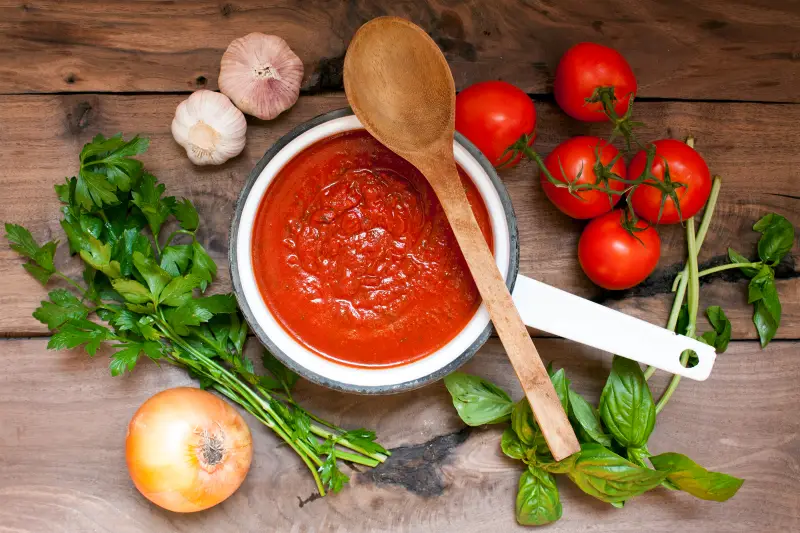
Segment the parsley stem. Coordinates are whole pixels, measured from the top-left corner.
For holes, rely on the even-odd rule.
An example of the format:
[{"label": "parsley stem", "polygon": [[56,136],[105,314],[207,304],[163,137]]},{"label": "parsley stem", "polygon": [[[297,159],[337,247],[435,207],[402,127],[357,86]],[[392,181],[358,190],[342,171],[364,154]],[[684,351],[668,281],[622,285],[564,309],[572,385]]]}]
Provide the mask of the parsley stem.
[{"label": "parsley stem", "polygon": [[732,269],[749,268],[754,268],[758,269],[762,266],[762,262],[755,262],[751,263],[732,263],[721,265],[704,270],[698,272],[698,277],[701,277],[719,272]]},{"label": "parsley stem", "polygon": [[[312,423],[310,427],[311,432],[326,439],[335,440],[337,444],[347,447],[366,456],[375,461],[375,465],[367,465],[370,466],[376,466],[378,462],[382,463],[387,459],[387,455],[379,453],[370,453],[359,446],[351,442],[347,439],[338,437],[336,433],[334,433]],[[337,451],[336,453],[338,457],[345,458],[343,452]],[[363,462],[360,464],[368,464]]]},{"label": "parsley stem", "polygon": [[81,295],[86,299],[91,300],[87,291],[84,289],[70,278],[64,274],[60,271],[56,270],[55,273],[56,276],[65,281],[73,287],[78,290]]},{"label": "parsley stem", "polygon": [[[712,184],[712,188],[695,239],[695,250],[698,255],[703,244],[709,228],[719,196],[721,188],[721,176],[715,176]],[[677,283],[677,287],[673,283],[673,290],[676,294],[673,303],[666,328],[671,331],[675,331],[680,310],[687,290],[689,270],[688,260],[684,268],[678,275],[676,279]],[[645,379],[649,379],[654,374],[656,369],[651,366],[644,371]],[[698,276],[703,275],[698,272]],[[694,223],[692,219],[692,227]]]},{"label": "parsley stem", "polygon": [[187,230],[180,229],[175,231],[174,231],[169,235],[167,240],[163,248],[165,248],[170,245],[170,244],[174,238],[178,235],[183,234],[191,236],[194,238],[195,233]]}]

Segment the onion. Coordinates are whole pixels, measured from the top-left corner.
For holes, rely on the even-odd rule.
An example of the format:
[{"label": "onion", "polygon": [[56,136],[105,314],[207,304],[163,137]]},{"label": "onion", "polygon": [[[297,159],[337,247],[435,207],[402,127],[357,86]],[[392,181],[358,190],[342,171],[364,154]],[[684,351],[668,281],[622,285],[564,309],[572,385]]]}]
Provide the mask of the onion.
[{"label": "onion", "polygon": [[242,483],[250,467],[252,456],[252,443],[250,431],[240,414],[226,402],[209,393],[197,388],[180,387],[167,390],[154,395],[141,406],[130,421],[126,442],[126,459],[130,475],[137,489],[150,501],[166,509],[177,512],[194,512],[209,508],[228,498]]}]

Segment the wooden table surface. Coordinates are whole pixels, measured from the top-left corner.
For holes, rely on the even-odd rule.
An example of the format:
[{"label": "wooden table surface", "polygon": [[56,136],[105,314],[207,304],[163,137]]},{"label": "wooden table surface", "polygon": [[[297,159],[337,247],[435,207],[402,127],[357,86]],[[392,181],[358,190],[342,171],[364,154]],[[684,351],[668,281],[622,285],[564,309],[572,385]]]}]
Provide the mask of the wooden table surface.
[{"label": "wooden table surface", "polygon": [[[61,238],[58,205],[51,186],[74,172],[80,147],[97,133],[140,133],[152,139],[145,165],[174,193],[194,200],[205,223],[200,238],[220,265],[225,265],[228,230],[234,203],[250,169],[272,143],[296,125],[320,113],[345,106],[341,72],[344,50],[357,26],[377,15],[404,15],[425,27],[447,54],[459,89],[480,80],[505,79],[530,92],[539,112],[537,148],[545,154],[567,136],[604,130],[566,118],[550,96],[553,69],[565,48],[584,39],[615,46],[630,60],[641,85],[636,111],[646,139],[694,135],[713,172],[723,176],[722,196],[700,259],[702,266],[722,264],[729,245],[751,255],[757,236],[749,227],[764,213],[775,210],[800,227],[800,4],[790,0],[630,0],[338,1],[334,0],[71,2],[0,0],[0,221],[26,224],[38,239]],[[144,364],[128,377],[110,378],[105,358],[89,359],[83,352],[47,352],[47,330],[29,315],[46,293],[23,269],[16,254],[0,245],[0,532],[131,532],[515,531],[514,498],[520,465],[502,456],[497,429],[467,429],[456,416],[442,383],[399,396],[371,398],[340,394],[303,382],[299,394],[302,402],[345,427],[373,427],[394,456],[373,471],[353,472],[351,483],[340,494],[318,500],[304,465],[267,430],[252,420],[257,454],[245,483],[232,498],[208,512],[176,515],[151,506],[133,487],[125,469],[123,445],[126,426],[135,409],[157,390],[193,382],[181,371]],[[565,517],[547,531],[800,531],[800,278],[794,257],[787,258],[777,271],[784,323],[769,348],[760,350],[746,300],[746,281],[734,272],[702,280],[701,306],[722,305],[733,323],[733,341],[706,383],[684,382],[658,421],[650,449],[686,453],[705,466],[747,479],[741,491],[728,503],[703,502],[681,493],[654,491],[617,510],[581,494],[569,483],[560,483]],[[305,61],[303,96],[293,109],[272,122],[248,120],[248,144],[242,155],[220,168],[193,168],[169,133],[175,106],[197,87],[216,89],[219,60],[229,41],[254,30],[282,35]],[[685,258],[681,228],[662,228],[663,252],[658,269],[643,286],[617,294],[591,286],[578,267],[575,249],[582,224],[560,215],[542,195],[534,167],[526,164],[502,174],[519,217],[522,273],[661,325],[671,304],[670,283]],[[544,357],[565,368],[578,390],[596,399],[610,367],[610,356],[557,338],[536,340]],[[491,340],[464,369],[489,378],[522,397],[498,340]],[[221,267],[218,290],[231,288],[227,269]],[[62,250],[59,259],[71,273],[78,269]],[[656,374],[654,392],[663,389],[668,376]]]}]

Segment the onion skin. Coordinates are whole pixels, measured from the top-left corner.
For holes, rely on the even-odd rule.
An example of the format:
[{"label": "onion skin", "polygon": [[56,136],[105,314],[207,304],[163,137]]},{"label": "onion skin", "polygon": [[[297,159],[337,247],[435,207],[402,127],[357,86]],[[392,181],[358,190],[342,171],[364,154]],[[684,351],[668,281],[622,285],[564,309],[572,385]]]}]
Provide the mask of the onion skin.
[{"label": "onion skin", "polygon": [[207,509],[226,499],[238,489],[248,472],[252,458],[252,441],[250,431],[242,417],[232,406],[212,394],[197,388],[179,387],[160,392],[149,399],[141,406],[130,421],[126,442],[126,457],[128,469],[135,486],[150,501],[168,510],[176,512],[194,512]]}]

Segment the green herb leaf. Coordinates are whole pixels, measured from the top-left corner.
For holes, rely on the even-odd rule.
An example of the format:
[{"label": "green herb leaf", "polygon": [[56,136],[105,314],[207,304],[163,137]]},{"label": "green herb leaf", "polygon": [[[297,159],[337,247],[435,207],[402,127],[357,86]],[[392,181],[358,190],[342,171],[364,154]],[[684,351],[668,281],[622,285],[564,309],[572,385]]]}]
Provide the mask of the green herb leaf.
[{"label": "green herb leaf", "polygon": [[637,362],[617,356],[613,356],[612,369],[601,395],[599,410],[601,418],[611,434],[617,442],[624,447],[640,447],[645,445],[654,427],[656,417],[655,404],[641,368]]},{"label": "green herb leaf", "polygon": [[184,274],[193,255],[193,250],[191,245],[171,245],[162,249],[160,267],[172,276],[176,277]]},{"label": "green herb leaf", "polygon": [[501,443],[501,449],[505,455],[513,459],[521,460],[525,457],[525,453],[523,445],[512,428],[507,427],[502,434]]},{"label": "green herb leaf", "polygon": [[49,241],[40,247],[33,238],[30,232],[22,226],[14,224],[5,223],[6,239],[10,242],[10,247],[19,254],[30,259],[30,260],[22,266],[36,279],[43,285],[47,284],[51,276],[55,273],[54,258],[57,246],[57,241]]},{"label": "green herb leaf", "polygon": [[574,483],[586,493],[602,501],[610,503],[620,503],[660,485],[666,477],[667,473],[652,470],[638,466],[598,444],[582,444],[582,448],[575,461],[573,469],[567,474]]},{"label": "green herb leaf", "polygon": [[376,432],[362,428],[354,430],[349,430],[337,437],[337,441],[345,439],[349,442],[358,446],[368,453],[373,454],[387,454],[388,452],[384,447],[375,441],[376,437]]},{"label": "green herb leaf", "polygon": [[541,436],[541,432],[534,417],[529,403],[527,398],[523,398],[513,405],[511,412],[511,427],[517,435],[522,443],[528,446],[536,446],[537,442]]},{"label": "green herb leaf", "polygon": [[[752,263],[752,262],[734,250],[728,247],[728,256],[731,263],[737,264]],[[740,269],[744,275],[751,279],[754,276],[758,273],[758,269],[751,267],[741,267]]]},{"label": "green herb leaf", "polygon": [[119,262],[111,259],[111,245],[103,243],[91,235],[83,234],[80,238],[80,256],[84,261],[95,269],[100,271],[107,275],[110,279],[115,279],[121,277],[121,271]]},{"label": "green herb leaf", "polygon": [[569,381],[566,377],[564,368],[563,368],[550,375],[551,381],[561,402],[562,406],[567,414],[569,413]]},{"label": "green herb leaf", "polygon": [[190,273],[198,277],[201,281],[200,289],[204,292],[208,284],[212,282],[217,273],[217,266],[200,243],[195,240],[192,245],[193,254],[192,257],[192,264]]},{"label": "green herb leaf", "polygon": [[128,302],[136,304],[142,304],[151,301],[151,294],[148,289],[136,280],[126,279],[116,279],[111,281],[113,288]]},{"label": "green herb leaf", "polygon": [[133,203],[139,208],[146,219],[151,230],[154,236],[158,236],[161,226],[172,212],[176,205],[176,201],[174,197],[162,197],[165,190],[165,184],[158,184],[155,176],[145,173],[142,178],[140,186],[132,192]]},{"label": "green herb leaf", "polygon": [[323,464],[319,468],[320,476],[323,483],[328,489],[335,493],[340,491],[344,484],[348,482],[349,478],[340,471],[336,463],[336,459],[335,452],[331,451]]},{"label": "green herb leaf", "polygon": [[780,325],[782,310],[774,279],[774,271],[767,265],[763,265],[757,274],[751,280],[748,287],[748,302],[754,304],[754,313],[753,320],[759,335],[761,346],[765,347],[775,335]]},{"label": "green herb leaf", "polygon": [[646,446],[643,447],[633,447],[627,449],[627,458],[633,463],[644,468],[648,468],[645,460],[651,456]]},{"label": "green herb leaf", "polygon": [[579,455],[576,453],[560,461],[556,461],[552,460],[552,457],[545,457],[539,458],[536,464],[541,468],[548,472],[555,474],[566,474],[572,470]]},{"label": "green herb leaf", "polygon": [[230,316],[231,323],[229,337],[239,355],[243,352],[244,346],[247,338],[248,326],[246,322],[240,318],[239,313],[232,313]]},{"label": "green herb leaf", "polygon": [[178,220],[182,229],[193,232],[199,227],[199,216],[192,202],[185,198],[175,204],[173,211],[175,216]]},{"label": "green herb leaf", "polygon": [[50,330],[56,329],[66,322],[76,319],[83,319],[87,317],[89,312],[88,308],[77,298],[69,291],[65,289],[55,289],[49,293],[50,301],[42,301],[40,307],[35,310],[33,314],[34,318],[47,325]]},{"label": "green herb leaf", "polygon": [[483,378],[458,372],[454,372],[444,378],[445,384],[452,397],[453,403],[460,417],[467,425],[475,426],[498,423],[507,420],[513,404],[511,399],[506,392]]},{"label": "green herb leaf", "polygon": [[766,347],[774,337],[780,324],[779,319],[776,319],[769,310],[763,300],[759,300],[755,305],[753,319],[755,325],[759,336],[761,347]]},{"label": "green herb leaf", "polygon": [[709,306],[706,311],[707,318],[714,329],[714,335],[713,342],[709,342],[710,345],[714,346],[716,351],[720,353],[725,352],[731,338],[732,330],[731,324],[724,312],[720,306]]},{"label": "green herb leaf", "polygon": [[113,354],[110,364],[110,371],[112,376],[117,376],[122,374],[126,371],[131,372],[136,364],[141,354],[144,354],[153,360],[157,360],[162,357],[161,350],[161,343],[157,342],[148,341],[146,342],[130,342],[117,345],[120,350]]},{"label": "green herb leaf", "polygon": [[117,203],[116,186],[107,180],[105,175],[87,170],[81,170],[76,181],[75,194],[75,200],[84,210],[91,210],[95,205],[101,208],[105,205],[109,205]]},{"label": "green herb leaf", "polygon": [[53,335],[48,343],[47,348],[55,350],[70,349],[85,344],[85,351],[94,357],[101,343],[107,340],[113,339],[115,336],[109,329],[85,319],[74,319],[62,325],[57,333]]},{"label": "green herb leaf", "polygon": [[170,326],[180,335],[189,335],[188,327],[197,325],[207,322],[216,314],[227,314],[236,312],[236,302],[234,297],[230,294],[225,294],[193,299],[179,307],[165,310],[165,315]]},{"label": "green herb leaf", "polygon": [[285,388],[287,392],[291,391],[295,384],[299,379],[298,375],[289,369],[270,353],[265,349],[262,354],[262,362],[264,367],[277,379],[281,386]]},{"label": "green herb leaf", "polygon": [[536,467],[530,466],[522,474],[519,481],[516,503],[516,520],[521,525],[542,525],[554,522],[562,517],[562,508],[558,490],[552,475]]},{"label": "green herb leaf", "polygon": [[89,167],[105,175],[108,181],[123,191],[128,191],[141,175],[143,166],[141,162],[130,157],[146,152],[149,145],[149,139],[136,137],[126,142],[120,134],[107,139],[98,134],[91,142],[83,147],[80,156],[82,170]]},{"label": "green herb leaf", "polygon": [[140,252],[133,252],[133,261],[136,268],[145,280],[149,288],[152,300],[157,302],[162,291],[171,280],[171,276],[158,265],[157,265],[153,259],[145,256]]},{"label": "green herb leaf", "polygon": [[681,490],[701,499],[723,502],[734,496],[744,482],[743,480],[726,474],[709,471],[697,464],[686,456],[676,453],[665,453],[649,458],[656,470],[667,472],[668,480]]},{"label": "green herb leaf", "polygon": [[574,391],[570,388],[569,393],[570,408],[569,417],[584,433],[592,441],[607,447],[611,447],[611,437],[604,431],[599,414],[596,409],[579,394]]},{"label": "green herb leaf", "polygon": [[778,264],[781,260],[792,248],[795,234],[793,225],[784,217],[773,213],[769,213],[760,219],[753,227],[754,230],[763,233],[758,243],[758,253],[763,262],[769,262],[774,265]]},{"label": "green herb leaf", "polygon": [[200,281],[197,277],[190,274],[186,276],[173,278],[162,291],[159,297],[160,303],[174,307],[179,307],[191,299],[193,289],[199,287]]}]

